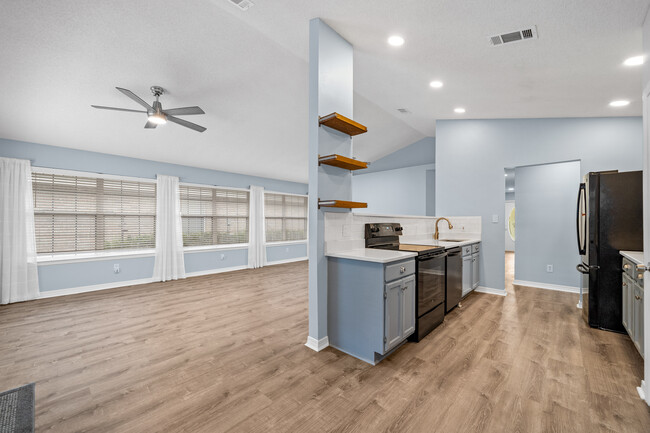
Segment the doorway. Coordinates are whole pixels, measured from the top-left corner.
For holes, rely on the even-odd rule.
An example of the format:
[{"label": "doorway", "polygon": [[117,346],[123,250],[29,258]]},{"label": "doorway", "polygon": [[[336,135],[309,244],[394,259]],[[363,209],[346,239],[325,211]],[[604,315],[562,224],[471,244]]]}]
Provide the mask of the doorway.
[{"label": "doorway", "polygon": [[505,253],[505,279],[506,287],[510,286],[514,280],[515,258],[515,240],[516,236],[515,205],[515,168],[504,168],[505,188],[505,198],[504,221]]},{"label": "doorway", "polygon": [[531,287],[579,293],[580,281],[579,275],[575,270],[575,265],[580,260],[575,245],[575,200],[580,181],[580,161],[568,161],[504,168],[505,190],[505,222],[504,226],[505,246],[505,275],[506,287],[519,286]]}]

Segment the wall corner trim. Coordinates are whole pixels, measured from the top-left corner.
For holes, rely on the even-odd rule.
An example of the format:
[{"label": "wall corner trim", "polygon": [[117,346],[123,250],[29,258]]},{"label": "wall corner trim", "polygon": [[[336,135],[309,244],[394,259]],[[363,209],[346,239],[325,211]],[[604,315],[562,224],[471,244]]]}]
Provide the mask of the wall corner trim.
[{"label": "wall corner trim", "polygon": [[538,282],[519,280],[514,280],[512,284],[514,285],[530,287],[563,292],[574,293],[578,294],[581,292],[579,287],[559,285]]},{"label": "wall corner trim", "polygon": [[489,294],[501,296],[507,296],[507,292],[503,289],[497,289],[488,287],[480,286],[474,290],[475,292]]},{"label": "wall corner trim", "polygon": [[319,340],[316,339],[310,336],[309,335],[307,341],[304,345],[317,352],[319,352],[329,346],[329,341],[328,336],[324,337]]}]

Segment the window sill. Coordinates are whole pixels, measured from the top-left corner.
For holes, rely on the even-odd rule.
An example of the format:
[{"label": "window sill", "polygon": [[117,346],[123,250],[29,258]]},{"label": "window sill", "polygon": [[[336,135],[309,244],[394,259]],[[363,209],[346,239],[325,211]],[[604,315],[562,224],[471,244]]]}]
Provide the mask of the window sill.
[{"label": "window sill", "polygon": [[230,250],[247,249],[249,245],[248,243],[241,243],[239,244],[234,244],[212,245],[204,246],[184,247],[184,253],[191,253],[204,252],[215,251]]},{"label": "window sill", "polygon": [[284,245],[301,244],[307,244],[308,240],[306,239],[304,240],[300,240],[282,241],[266,242],[265,245],[268,246],[280,246]]},{"label": "window sill", "polygon": [[108,252],[96,252],[69,254],[59,254],[41,255],[37,256],[37,264],[42,265],[49,265],[65,263],[71,263],[93,261],[115,259],[128,258],[151,257],[155,257],[155,249],[145,249],[143,250],[120,251]]}]

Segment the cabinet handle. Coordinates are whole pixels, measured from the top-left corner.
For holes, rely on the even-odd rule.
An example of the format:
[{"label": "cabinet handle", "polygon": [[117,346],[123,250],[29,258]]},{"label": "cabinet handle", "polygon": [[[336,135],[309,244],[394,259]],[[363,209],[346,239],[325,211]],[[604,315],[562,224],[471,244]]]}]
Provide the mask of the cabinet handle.
[{"label": "cabinet handle", "polygon": [[637,271],[639,271],[643,272],[647,271],[647,270],[646,266],[642,265],[637,265],[636,267]]},{"label": "cabinet handle", "polygon": [[624,282],[622,285],[625,287],[627,287],[627,283]]},{"label": "cabinet handle", "polygon": [[623,268],[625,269],[629,269],[630,267],[630,265],[628,264],[624,264]]},{"label": "cabinet handle", "polygon": [[637,276],[637,279],[643,279],[643,273],[639,273]]},{"label": "cabinet handle", "polygon": [[403,266],[401,266],[400,269],[400,273],[404,273],[406,272],[406,268]]},{"label": "cabinet handle", "polygon": [[635,295],[635,299],[638,300],[642,299],[639,297],[641,296]]}]

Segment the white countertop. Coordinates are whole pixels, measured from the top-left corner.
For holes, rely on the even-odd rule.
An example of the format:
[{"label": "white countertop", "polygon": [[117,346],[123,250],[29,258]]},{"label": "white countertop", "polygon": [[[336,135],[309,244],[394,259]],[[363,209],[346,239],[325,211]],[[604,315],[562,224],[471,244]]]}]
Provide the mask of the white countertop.
[{"label": "white countertop", "polygon": [[643,265],[644,263],[644,255],[643,251],[620,251],[620,254],[625,257],[633,261],[634,262],[639,265]]},{"label": "white countertop", "polygon": [[354,249],[350,250],[326,253],[325,256],[330,257],[366,261],[380,263],[389,263],[395,261],[407,259],[416,257],[418,253],[390,250],[361,248],[359,249]]}]

